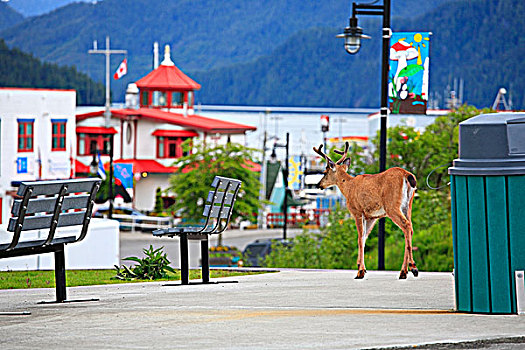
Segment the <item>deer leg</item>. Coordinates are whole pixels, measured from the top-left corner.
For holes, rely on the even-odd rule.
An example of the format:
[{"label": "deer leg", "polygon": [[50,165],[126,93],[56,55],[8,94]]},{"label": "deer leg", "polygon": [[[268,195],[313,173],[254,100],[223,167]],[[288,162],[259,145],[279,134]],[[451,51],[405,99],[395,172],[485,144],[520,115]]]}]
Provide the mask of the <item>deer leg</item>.
[{"label": "deer leg", "polygon": [[410,226],[409,237],[408,237],[410,249],[408,253],[409,254],[408,259],[408,264],[413,275],[416,277],[418,276],[418,270],[414,261],[413,257],[412,242],[413,233],[413,228],[411,218],[412,205],[414,196],[413,195],[414,191],[413,191],[409,193],[410,199],[409,204],[407,209],[406,207],[406,211],[405,215],[410,224]]},{"label": "deer leg", "polygon": [[412,203],[414,200],[414,192],[409,193],[411,196],[410,201],[408,205],[407,213],[406,217],[410,223],[410,235],[408,239],[409,239],[410,245],[410,254],[408,258],[409,260],[408,266],[410,267],[410,270],[414,276],[415,277],[419,276],[419,272],[414,261],[414,258],[412,250],[412,237],[414,234],[414,229],[412,226]]},{"label": "deer leg", "polygon": [[[409,260],[412,255],[411,237],[412,227],[411,223],[405,216],[402,212],[397,212],[389,216],[395,224],[403,231],[405,239],[405,249],[404,258],[401,270],[399,277],[401,279],[406,279],[408,271]],[[417,276],[417,272],[413,275]],[[412,263],[410,263],[411,267],[412,269]],[[414,266],[415,269],[415,263]]]},{"label": "deer leg", "polygon": [[378,219],[366,219],[363,215],[362,220],[363,231],[362,240],[362,244],[363,248],[362,253],[363,263],[363,267],[366,273],[366,269],[364,259],[364,251],[366,244],[367,237],[368,237],[374,226],[377,220]]},{"label": "deer leg", "polygon": [[364,254],[363,233],[363,218],[360,217],[355,219],[358,235],[358,254],[357,263],[358,271],[357,275],[354,279],[360,279],[364,278],[365,273],[364,260]]}]

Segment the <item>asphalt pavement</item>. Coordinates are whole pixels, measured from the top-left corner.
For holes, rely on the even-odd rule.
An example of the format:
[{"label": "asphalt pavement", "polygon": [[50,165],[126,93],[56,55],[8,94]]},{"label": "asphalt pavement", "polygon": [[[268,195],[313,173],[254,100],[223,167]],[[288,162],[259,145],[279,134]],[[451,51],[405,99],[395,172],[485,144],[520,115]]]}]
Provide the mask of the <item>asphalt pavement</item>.
[{"label": "asphalt pavement", "polygon": [[[358,349],[381,348],[468,349],[504,349],[515,350],[525,348],[525,316],[469,314],[454,312],[454,286],[452,274],[421,272],[418,278],[398,279],[398,271],[385,272],[369,271],[364,280],[355,280],[356,270],[337,270],[282,269],[277,272],[216,280],[238,283],[225,283],[182,286],[178,283],[153,282],[68,288],[68,300],[99,298],[99,301],[75,302],[60,304],[39,304],[40,301],[52,301],[55,297],[55,289],[0,290],[0,349],[153,349]],[[121,236],[121,245],[129,246],[134,242],[151,241],[150,235],[129,233]],[[254,240],[259,233],[234,231],[223,237],[241,242]],[[177,240],[165,238],[160,243],[177,244]],[[178,247],[169,246],[170,252]],[[279,232],[266,232],[271,236]]]}]

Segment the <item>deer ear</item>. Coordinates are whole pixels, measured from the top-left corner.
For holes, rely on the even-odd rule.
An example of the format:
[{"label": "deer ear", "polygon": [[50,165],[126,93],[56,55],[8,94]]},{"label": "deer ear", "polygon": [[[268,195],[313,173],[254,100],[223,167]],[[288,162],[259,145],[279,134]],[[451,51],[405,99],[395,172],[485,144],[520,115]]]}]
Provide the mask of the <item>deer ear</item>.
[{"label": "deer ear", "polygon": [[341,165],[343,168],[345,172],[347,172],[350,164],[351,163],[351,159],[350,158],[346,158],[341,164]]}]

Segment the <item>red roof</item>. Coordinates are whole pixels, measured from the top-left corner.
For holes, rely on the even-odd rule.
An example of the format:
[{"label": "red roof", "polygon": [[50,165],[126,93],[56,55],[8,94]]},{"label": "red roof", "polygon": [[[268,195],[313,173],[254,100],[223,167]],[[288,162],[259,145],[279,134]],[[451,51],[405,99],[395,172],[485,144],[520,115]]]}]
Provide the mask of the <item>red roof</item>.
[{"label": "red roof", "polygon": [[114,163],[127,164],[133,164],[133,173],[140,173],[145,172],[149,173],[166,174],[170,174],[176,171],[177,167],[170,166],[170,167],[165,166],[155,160],[149,159],[119,159],[114,161]]},{"label": "red roof", "polygon": [[[112,110],[111,112],[114,117],[122,118],[135,117],[149,119],[180,126],[209,133],[230,134],[240,134],[249,131],[254,131],[257,127],[204,117],[196,114],[185,116],[182,114],[164,111],[157,109],[141,108],[139,109],[124,109]],[[79,121],[94,117],[102,116],[105,112],[101,110],[102,111],[79,114],[76,115],[76,120]]]},{"label": "red roof", "polygon": [[174,137],[197,137],[198,135],[196,132],[188,130],[165,130],[157,129],[159,130],[155,130],[152,134],[153,136]]},{"label": "red roof", "polygon": [[168,112],[156,109],[145,108],[141,108],[137,110],[133,109],[126,109],[112,110],[112,114],[117,117],[121,117],[137,116],[141,118],[145,118],[181,126],[210,133],[233,134],[237,134],[246,132],[256,130],[256,127],[219,120],[205,117],[196,114],[185,116],[182,114]]},{"label": "red roof", "polygon": [[201,85],[195,82],[175,66],[160,65],[160,66],[136,82],[137,87],[140,89],[163,89],[179,91],[196,90],[200,89]]},{"label": "red roof", "polygon": [[[170,174],[175,172],[178,168],[171,166],[167,167],[161,164],[157,160],[141,159],[119,159],[114,161],[114,163],[127,164],[133,164],[133,173],[141,173],[143,172],[161,174]],[[90,172],[90,166],[86,165],[79,161],[80,160],[75,159],[75,172],[85,174]],[[106,170],[106,172],[109,168],[109,163],[103,163]]]},{"label": "red roof", "polygon": [[117,134],[117,130],[116,130],[112,127],[107,128],[105,127],[85,126],[79,126],[77,127],[76,128],[76,133],[98,134]]},{"label": "red roof", "polygon": [[79,173],[86,174],[90,172],[90,166],[84,164],[77,159],[75,159],[75,173]]}]

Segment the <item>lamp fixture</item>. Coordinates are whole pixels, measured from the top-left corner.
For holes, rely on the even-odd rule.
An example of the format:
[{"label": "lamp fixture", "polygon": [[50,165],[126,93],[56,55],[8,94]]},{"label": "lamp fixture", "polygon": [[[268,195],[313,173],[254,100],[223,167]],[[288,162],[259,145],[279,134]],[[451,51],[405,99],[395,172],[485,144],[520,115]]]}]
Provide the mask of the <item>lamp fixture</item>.
[{"label": "lamp fixture", "polygon": [[350,54],[355,54],[359,51],[361,44],[361,39],[370,39],[371,37],[367,35],[363,34],[363,30],[358,26],[358,22],[357,17],[351,17],[349,20],[349,26],[344,29],[344,33],[336,35],[337,38],[344,38],[344,46],[346,51]]}]

